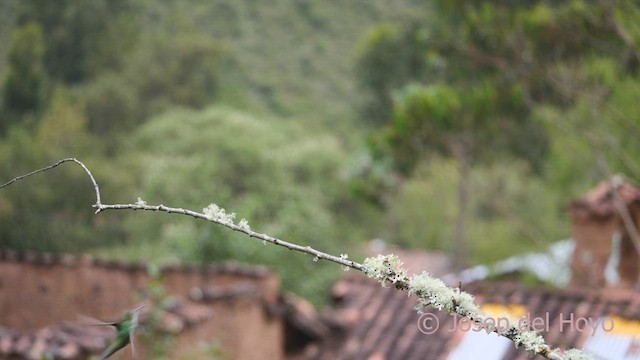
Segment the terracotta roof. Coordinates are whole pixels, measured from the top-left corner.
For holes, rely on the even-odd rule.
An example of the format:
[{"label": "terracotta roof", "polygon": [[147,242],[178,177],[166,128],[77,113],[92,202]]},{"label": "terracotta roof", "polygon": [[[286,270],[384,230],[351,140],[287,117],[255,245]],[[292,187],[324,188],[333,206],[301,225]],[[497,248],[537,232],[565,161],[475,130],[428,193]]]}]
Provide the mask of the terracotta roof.
[{"label": "terracotta roof", "polygon": [[[482,332],[466,331],[462,325],[453,330],[456,319],[443,311],[428,309],[422,317],[413,310],[417,300],[391,288],[384,288],[367,278],[357,275],[344,278],[333,287],[333,295],[336,307],[326,315],[325,321],[333,329],[333,336],[307,346],[295,359],[458,359],[475,358],[479,350],[486,355],[483,359],[531,359],[525,351],[518,349],[508,340]],[[531,319],[540,318],[548,328],[538,328],[550,344],[561,348],[584,347],[597,352],[599,347],[605,346],[605,351],[611,351],[602,339],[610,333],[592,336],[591,328],[585,329],[578,319],[591,319],[596,323],[607,317],[617,316],[640,327],[640,293],[632,290],[617,289],[600,291],[578,290],[557,290],[539,287],[527,287],[511,282],[479,282],[462,286],[463,290],[473,293],[480,304],[501,308],[505,304],[520,305],[516,307],[525,311]],[[640,336],[639,331],[629,339],[626,350],[633,351],[632,338]],[[435,318],[439,324],[437,331],[432,332],[426,328],[434,323]],[[571,315],[578,322],[569,325]],[[487,353],[500,350],[499,354],[491,356]],[[500,317],[503,313],[494,315]]]},{"label": "terracotta roof", "polygon": [[616,214],[617,212],[613,197],[616,188],[619,195],[627,207],[633,204],[640,204],[640,190],[620,176],[614,176],[613,178],[602,182],[592,189],[583,197],[571,203],[570,208],[571,213],[575,216],[582,217],[590,216],[600,219],[606,219]]},{"label": "terracotta roof", "polygon": [[[35,265],[60,265],[75,266],[80,265],[101,268],[119,269],[124,271],[139,272],[148,272],[148,264],[144,262],[136,262],[96,258],[88,254],[77,255],[62,253],[54,253],[30,251],[17,251],[12,249],[0,248],[0,261],[31,263]],[[159,267],[161,273],[181,272],[186,273],[226,274],[252,278],[261,278],[274,274],[268,267],[261,266],[240,264],[231,262],[204,265],[184,264],[168,264]]]}]

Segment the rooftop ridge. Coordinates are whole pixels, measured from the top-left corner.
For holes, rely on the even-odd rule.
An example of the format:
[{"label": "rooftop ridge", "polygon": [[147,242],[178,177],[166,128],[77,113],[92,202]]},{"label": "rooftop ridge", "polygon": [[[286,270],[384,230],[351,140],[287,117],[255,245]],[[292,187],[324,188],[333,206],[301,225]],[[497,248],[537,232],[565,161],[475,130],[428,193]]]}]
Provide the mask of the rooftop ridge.
[{"label": "rooftop ridge", "polygon": [[569,206],[569,211],[575,216],[590,216],[602,219],[606,219],[616,215],[618,211],[613,201],[615,192],[626,206],[640,203],[640,189],[619,174],[609,179],[602,181],[595,187],[590,190],[583,196],[573,201]]},{"label": "rooftop ridge", "polygon": [[[135,261],[119,260],[104,258],[97,258],[89,254],[79,254],[44,252],[29,250],[18,250],[7,248],[0,248],[0,262],[15,262],[46,266],[79,266],[103,268],[116,269],[133,272],[147,272],[150,264],[144,261]],[[177,272],[188,273],[194,273],[201,272],[211,274],[222,274],[235,275],[254,278],[261,278],[273,274],[272,270],[260,265],[247,265],[232,261],[226,261],[218,263],[199,264],[184,263],[164,264],[158,267],[161,273],[173,273]]]}]

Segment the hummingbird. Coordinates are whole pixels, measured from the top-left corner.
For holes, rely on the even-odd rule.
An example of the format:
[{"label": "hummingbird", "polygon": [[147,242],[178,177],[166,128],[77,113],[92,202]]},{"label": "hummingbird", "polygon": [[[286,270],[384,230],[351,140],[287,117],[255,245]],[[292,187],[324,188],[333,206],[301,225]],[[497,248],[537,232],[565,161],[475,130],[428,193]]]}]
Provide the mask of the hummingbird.
[{"label": "hummingbird", "polygon": [[116,352],[130,344],[132,349],[133,359],[136,359],[136,355],[134,341],[134,334],[139,322],[139,312],[141,308],[145,306],[144,304],[134,309],[126,312],[123,319],[119,322],[103,323],[97,323],[93,325],[101,325],[114,326],[117,331],[117,337],[105,350],[101,355],[99,359],[104,360],[112,356]]}]

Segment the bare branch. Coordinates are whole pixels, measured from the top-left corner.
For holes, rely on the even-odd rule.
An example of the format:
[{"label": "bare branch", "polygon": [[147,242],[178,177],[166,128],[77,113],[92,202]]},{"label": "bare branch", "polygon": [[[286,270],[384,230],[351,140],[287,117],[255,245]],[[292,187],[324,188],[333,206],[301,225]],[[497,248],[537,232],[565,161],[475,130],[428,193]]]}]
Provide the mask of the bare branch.
[{"label": "bare branch", "polygon": [[93,205],[97,208],[96,213],[108,210],[119,210],[123,209],[138,210],[172,213],[190,216],[199,219],[210,221],[235,231],[243,233],[251,237],[265,241],[292,250],[312,255],[319,259],[327,260],[351,268],[362,271],[364,266],[359,263],[342,257],[336,256],[320,251],[309,246],[303,246],[296,244],[262,233],[257,232],[242,226],[233,223],[211,218],[203,213],[181,208],[175,208],[166,206],[161,204],[156,206],[147,205],[138,203],[134,204]]},{"label": "bare branch", "polygon": [[[426,274],[417,275],[410,278],[406,274],[406,270],[395,266],[403,264],[397,258],[392,255],[365,259],[365,265],[348,259],[346,255],[336,256],[320,251],[309,246],[304,246],[289,242],[266,234],[253,231],[247,225],[246,220],[242,220],[239,224],[234,224],[232,220],[234,215],[215,216],[203,209],[203,213],[181,208],[175,208],[163,205],[148,205],[141,199],[131,204],[102,204],[100,198],[100,191],[97,183],[90,171],[83,163],[75,158],[66,158],[43,168],[15,178],[0,186],[1,189],[27,177],[52,169],[66,162],[73,162],[81,166],[91,179],[96,195],[96,202],[93,206],[96,214],[108,210],[139,210],[161,212],[184,215],[212,222],[248,236],[292,250],[315,256],[314,260],[323,259],[339,264],[345,267],[356,269],[376,279],[383,284],[391,282],[396,289],[404,291],[417,295],[422,305],[436,305],[430,297],[429,292],[446,292],[451,295],[449,304],[444,307],[448,311],[467,318],[478,325],[484,327],[483,320],[487,315],[480,312],[471,295],[463,292],[458,288],[454,289],[447,286],[439,279],[432,278]],[[497,328],[485,329],[507,338],[516,344],[524,346],[527,351],[554,360],[579,360],[589,358],[573,349],[563,353],[550,347],[539,334],[512,326],[508,331],[502,331]],[[433,288],[424,287],[424,282],[434,282],[438,284]],[[398,263],[391,267],[386,259],[396,258]],[[377,262],[381,264],[378,268],[370,265]],[[411,283],[416,282],[422,282],[421,287]],[[225,210],[215,207],[223,214]],[[441,309],[443,304],[438,304]]]},{"label": "bare branch", "polygon": [[94,206],[100,207],[101,205],[100,191],[97,183],[90,170],[81,162],[75,158],[67,158],[58,161],[48,166],[14,178],[6,183],[0,185],[0,189],[1,189],[27,177],[43,172],[47,171],[56,167],[66,162],[74,162],[83,168],[90,178],[95,190],[96,196],[96,203]]}]

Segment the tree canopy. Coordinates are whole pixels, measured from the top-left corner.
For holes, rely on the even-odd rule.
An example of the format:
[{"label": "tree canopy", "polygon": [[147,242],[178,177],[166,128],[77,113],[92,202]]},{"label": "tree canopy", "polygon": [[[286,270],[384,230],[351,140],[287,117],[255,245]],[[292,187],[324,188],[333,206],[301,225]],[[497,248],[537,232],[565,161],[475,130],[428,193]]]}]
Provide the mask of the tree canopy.
[{"label": "tree canopy", "polygon": [[[361,250],[372,237],[410,248],[453,251],[455,239],[466,239],[467,255],[457,254],[472,263],[492,261],[518,251],[537,250],[570,234],[564,210],[571,199],[614,172],[623,172],[633,181],[640,179],[638,136],[640,6],[632,2],[586,1],[432,1],[425,4],[412,1],[358,0],[345,4],[281,0],[270,3],[191,0],[187,2],[104,0],[75,1],[7,0],[0,4],[0,170],[7,175],[30,170],[62,157],[78,156],[94,168],[107,196],[130,201],[137,197],[199,208],[214,201],[250,220],[263,231],[297,237],[304,243],[337,246],[339,239]],[[275,252],[264,256],[236,241],[207,241],[224,235],[190,225],[149,219],[134,221],[122,213],[95,219],[87,209],[92,200],[89,183],[72,169],[56,169],[55,180],[34,178],[0,195],[0,246],[53,251],[90,251],[111,256],[140,256],[151,248],[158,259],[201,261],[233,257],[272,264],[291,259]],[[312,285],[289,277],[284,280],[294,288],[318,295],[326,279]],[[287,266],[304,269],[315,264],[292,261]]]}]

